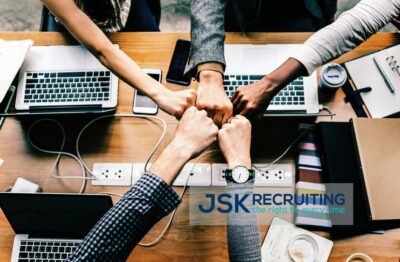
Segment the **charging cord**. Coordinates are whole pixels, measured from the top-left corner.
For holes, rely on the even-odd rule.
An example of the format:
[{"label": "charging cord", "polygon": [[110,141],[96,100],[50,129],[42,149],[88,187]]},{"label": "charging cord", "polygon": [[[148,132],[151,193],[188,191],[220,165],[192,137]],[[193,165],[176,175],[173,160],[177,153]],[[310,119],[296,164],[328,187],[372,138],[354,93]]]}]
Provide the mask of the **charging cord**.
[{"label": "charging cord", "polygon": [[[82,128],[77,137],[76,144],[76,155],[63,151],[65,146],[66,134],[65,130],[60,122],[56,120],[47,118],[38,120],[36,121],[29,127],[27,137],[29,144],[34,148],[40,152],[45,153],[58,155],[52,169],[52,177],[59,179],[82,179],[82,185],[78,193],[84,193],[85,188],[88,180],[92,180],[96,179],[96,178],[83,159],[80,152],[79,146],[81,138],[83,134],[87,129],[90,126],[99,120],[108,118],[123,117],[137,118],[148,119],[154,119],[159,121],[162,123],[163,129],[162,133],[158,141],[151,152],[146,162],[145,171],[147,170],[148,163],[149,163],[162,142],[165,136],[167,127],[165,120],[159,117],[155,116],[140,115],[130,114],[117,114],[113,115],[106,115],[98,117],[91,121]],[[51,150],[44,149],[34,144],[31,138],[32,129],[42,122],[50,122],[54,123],[58,126],[61,131],[62,135],[62,140],[61,145],[59,151]],[[83,176],[60,176],[56,174],[60,161],[62,155],[67,156],[73,158],[77,162],[80,167]],[[88,172],[91,176],[89,178],[87,175]]]},{"label": "charging cord", "polygon": [[[63,151],[65,145],[66,135],[65,130],[59,121],[52,119],[46,118],[42,119],[36,121],[29,127],[27,135],[27,139],[30,145],[34,148],[40,152],[49,154],[53,154],[57,155],[56,160],[53,165],[51,174],[53,178],[60,179],[82,179],[82,184],[79,193],[83,193],[85,189],[87,180],[92,178],[87,178],[84,166],[78,157],[70,153]],[[62,140],[61,145],[59,151],[50,150],[44,149],[39,147],[34,144],[31,138],[32,129],[38,124],[44,122],[51,122],[57,125],[61,131],[62,135]],[[82,176],[60,176],[56,174],[57,172],[60,161],[62,155],[67,156],[75,160],[78,164],[82,172]]]}]

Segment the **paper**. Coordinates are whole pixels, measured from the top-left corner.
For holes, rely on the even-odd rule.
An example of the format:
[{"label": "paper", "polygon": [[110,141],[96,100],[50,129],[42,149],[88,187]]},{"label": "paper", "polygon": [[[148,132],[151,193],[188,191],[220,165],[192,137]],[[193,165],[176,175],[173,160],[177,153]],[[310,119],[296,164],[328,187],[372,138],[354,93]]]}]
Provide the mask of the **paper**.
[{"label": "paper", "polygon": [[33,43],[31,40],[13,41],[8,41],[0,40],[0,101],[1,103],[11,84],[22,64],[29,49]]},{"label": "paper", "polygon": [[387,57],[400,52],[400,45],[398,45],[373,54],[371,54],[349,62],[345,63],[346,68],[357,89],[361,89],[366,87],[370,87],[373,89],[369,92],[360,94],[372,118],[382,118],[398,112],[400,111],[400,79],[394,76],[395,72],[390,72],[393,76],[391,80],[395,86],[395,93],[390,92],[379,70],[373,60],[374,55],[380,59],[384,59]]},{"label": "paper", "polygon": [[267,235],[263,243],[261,253],[262,251],[262,262],[292,262],[291,258],[288,251],[288,247],[291,239],[299,235],[304,234],[309,236],[313,238],[317,244],[318,248],[318,254],[317,252],[316,262],[324,262],[328,260],[333,245],[332,241],[315,234],[309,231],[299,228],[288,222],[277,217],[273,218],[273,219],[268,231]]}]

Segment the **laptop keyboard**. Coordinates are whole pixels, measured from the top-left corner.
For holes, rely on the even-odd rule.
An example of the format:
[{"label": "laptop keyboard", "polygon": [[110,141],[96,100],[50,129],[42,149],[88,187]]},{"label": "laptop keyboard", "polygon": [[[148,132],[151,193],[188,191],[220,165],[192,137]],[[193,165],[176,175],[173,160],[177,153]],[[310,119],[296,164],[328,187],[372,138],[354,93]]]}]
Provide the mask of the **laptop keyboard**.
[{"label": "laptop keyboard", "polygon": [[[304,90],[304,81],[302,76],[288,85],[277,94],[271,101],[270,105],[305,105]],[[224,78],[224,83],[223,81],[225,91],[230,99],[234,94],[236,89],[239,87],[250,84],[262,79],[265,76],[261,75],[225,75]]]},{"label": "laptop keyboard", "polygon": [[79,245],[81,241],[79,240],[70,241],[66,240],[60,241],[33,240],[32,240],[27,241],[21,241],[20,246],[18,262],[57,262],[66,261],[73,253]]},{"label": "laptop keyboard", "polygon": [[27,72],[26,85],[24,97],[24,103],[34,104],[41,103],[60,103],[65,102],[110,101],[110,92],[111,80],[110,71],[105,71],[99,70],[97,71],[87,71],[65,72]]}]

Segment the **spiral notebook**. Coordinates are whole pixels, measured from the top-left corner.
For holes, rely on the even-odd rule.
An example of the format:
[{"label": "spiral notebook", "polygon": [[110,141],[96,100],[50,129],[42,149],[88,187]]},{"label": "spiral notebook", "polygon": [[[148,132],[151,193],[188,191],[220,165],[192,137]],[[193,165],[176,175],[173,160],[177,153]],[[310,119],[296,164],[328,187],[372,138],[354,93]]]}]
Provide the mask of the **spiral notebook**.
[{"label": "spiral notebook", "polygon": [[346,68],[353,86],[354,91],[359,94],[364,105],[368,115],[373,118],[380,118],[392,116],[400,112],[400,45],[396,45],[388,48],[353,60],[345,63],[344,64]]}]

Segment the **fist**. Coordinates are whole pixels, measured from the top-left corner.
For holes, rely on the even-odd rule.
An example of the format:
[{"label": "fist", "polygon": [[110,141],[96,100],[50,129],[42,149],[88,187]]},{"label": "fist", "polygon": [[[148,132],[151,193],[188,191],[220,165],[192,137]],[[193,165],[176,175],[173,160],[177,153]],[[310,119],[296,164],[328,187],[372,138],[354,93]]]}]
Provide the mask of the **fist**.
[{"label": "fist", "polygon": [[194,105],[196,98],[196,91],[192,89],[186,89],[188,90],[176,91],[169,91],[165,94],[159,97],[160,98],[156,101],[160,108],[179,119],[180,119],[186,110],[188,108]]},{"label": "fist", "polygon": [[218,132],[218,128],[213,122],[211,118],[207,117],[207,113],[203,110],[199,111],[196,107],[191,107],[186,110],[181,119],[178,125],[175,133],[174,142],[175,146],[186,148],[189,152],[192,157],[198,155],[212,143],[217,139]]},{"label": "fist", "polygon": [[249,169],[251,168],[250,148],[251,142],[251,125],[248,119],[240,115],[238,115],[233,118],[227,123],[222,126],[218,133],[218,139],[220,148],[225,157],[229,169],[233,169],[234,167],[239,165],[244,166]]},{"label": "fist", "polygon": [[200,74],[200,80],[198,89],[198,93],[196,103],[196,107],[200,110],[205,110],[208,114],[209,117],[213,119],[214,123],[219,126],[227,122],[228,119],[232,117],[233,107],[232,103],[229,99],[224,90],[223,83],[222,74],[218,72],[210,71],[202,71]]}]

